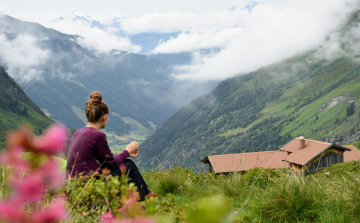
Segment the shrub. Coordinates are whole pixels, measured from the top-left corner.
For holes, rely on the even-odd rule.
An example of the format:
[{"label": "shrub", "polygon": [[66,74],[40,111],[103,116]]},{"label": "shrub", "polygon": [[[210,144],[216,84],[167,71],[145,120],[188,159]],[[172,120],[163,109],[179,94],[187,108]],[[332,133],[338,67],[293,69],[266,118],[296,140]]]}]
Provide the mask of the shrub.
[{"label": "shrub", "polygon": [[278,170],[273,170],[269,168],[265,169],[264,169],[261,167],[256,167],[247,171],[243,176],[245,179],[249,184],[249,185],[253,185],[257,186],[264,187],[269,183],[275,180],[280,176],[280,171]]},{"label": "shrub", "polygon": [[316,183],[310,180],[310,178],[306,178],[299,176],[284,176],[271,186],[267,187],[264,193],[258,192],[256,200],[253,204],[254,208],[266,218],[271,220],[292,222],[297,221],[312,221],[316,219],[321,209],[321,203],[323,192]]},{"label": "shrub", "polygon": [[360,179],[358,175],[357,174],[349,173],[345,173],[343,177],[343,181],[341,185],[342,186],[337,186],[336,188],[338,191],[337,195],[341,195],[345,202],[344,203],[348,211],[347,212],[348,214],[351,213],[360,218]]},{"label": "shrub", "polygon": [[170,193],[172,194],[176,194],[181,192],[186,189],[186,185],[187,175],[184,173],[185,172],[178,170],[182,168],[177,167],[169,169],[163,172],[158,175],[158,189],[159,193],[164,194]]},{"label": "shrub", "polygon": [[232,215],[228,215],[229,207],[230,209],[230,204],[229,200],[223,197],[219,196],[214,196],[216,197],[208,198],[204,198],[198,201],[194,208],[189,211],[188,216],[187,222],[192,223],[206,222],[207,223],[218,223],[227,222],[229,223],[234,221],[232,217]]},{"label": "shrub", "polygon": [[227,178],[222,180],[222,186],[223,192],[225,196],[233,197],[237,198],[241,200],[245,195],[246,197],[249,190],[248,182],[241,174],[233,173],[235,174],[230,174]]}]

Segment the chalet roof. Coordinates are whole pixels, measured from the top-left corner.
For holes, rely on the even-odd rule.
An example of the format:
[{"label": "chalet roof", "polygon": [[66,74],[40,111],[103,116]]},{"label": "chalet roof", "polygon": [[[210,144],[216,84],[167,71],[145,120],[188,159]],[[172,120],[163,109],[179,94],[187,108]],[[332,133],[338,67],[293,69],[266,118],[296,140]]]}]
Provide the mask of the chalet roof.
[{"label": "chalet roof", "polygon": [[272,169],[285,168],[289,167],[287,163],[282,161],[286,158],[287,154],[288,153],[279,150],[275,151],[255,152],[249,153],[229,154],[223,155],[218,155],[208,156],[207,158],[213,168],[215,173],[222,173],[238,171],[246,171],[252,168],[257,167],[270,168]]},{"label": "chalet roof", "polygon": [[360,160],[360,152],[355,146],[351,145],[343,145],[343,147],[345,147],[349,149],[351,149],[351,151],[346,151],[344,154],[344,162],[348,162],[356,160]]},{"label": "chalet roof", "polygon": [[281,151],[285,151],[291,153],[283,160],[285,161],[301,165],[305,165],[307,164],[317,157],[322,153],[331,148],[335,148],[344,151],[350,151],[350,149],[338,145],[314,140],[304,139],[305,141],[305,147],[303,148],[300,147],[300,138],[296,138],[290,142],[280,149]]}]

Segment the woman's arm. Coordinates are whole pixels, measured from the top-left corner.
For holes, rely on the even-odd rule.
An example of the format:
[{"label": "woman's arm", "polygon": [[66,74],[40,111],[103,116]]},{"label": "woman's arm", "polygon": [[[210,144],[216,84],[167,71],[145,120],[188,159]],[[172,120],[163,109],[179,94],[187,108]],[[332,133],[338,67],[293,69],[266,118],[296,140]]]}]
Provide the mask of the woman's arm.
[{"label": "woman's arm", "polygon": [[138,150],[139,146],[137,142],[135,141],[131,142],[126,148],[126,149],[119,154],[115,156],[113,156],[107,142],[105,134],[103,134],[101,138],[97,140],[97,152],[100,159],[99,160],[100,164],[102,164],[102,167],[106,167],[111,170],[113,170],[120,166],[130,154],[136,154],[136,150],[138,156]]},{"label": "woman's arm", "polygon": [[111,151],[108,145],[105,134],[104,134],[95,141],[96,147],[95,151],[96,151],[98,161],[99,161],[102,168],[106,167],[111,170],[113,170],[119,167],[125,160],[129,155],[129,154],[128,150],[125,150],[119,154],[115,156],[113,156]]}]

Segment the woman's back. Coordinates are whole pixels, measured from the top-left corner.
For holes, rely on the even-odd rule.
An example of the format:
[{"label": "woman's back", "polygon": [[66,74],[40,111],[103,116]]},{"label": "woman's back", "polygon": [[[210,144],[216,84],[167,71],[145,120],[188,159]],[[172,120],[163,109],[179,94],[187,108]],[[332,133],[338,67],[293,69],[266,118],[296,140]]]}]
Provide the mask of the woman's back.
[{"label": "woman's back", "polygon": [[128,155],[127,150],[125,153],[127,154],[119,154],[118,156],[114,157],[109,149],[105,134],[91,127],[84,127],[84,128],[77,130],[74,134],[70,143],[69,148],[67,168],[67,175],[71,177],[77,176],[78,174],[83,172],[85,176],[91,171],[99,171],[103,168],[106,167],[111,170],[116,168],[125,160]]}]

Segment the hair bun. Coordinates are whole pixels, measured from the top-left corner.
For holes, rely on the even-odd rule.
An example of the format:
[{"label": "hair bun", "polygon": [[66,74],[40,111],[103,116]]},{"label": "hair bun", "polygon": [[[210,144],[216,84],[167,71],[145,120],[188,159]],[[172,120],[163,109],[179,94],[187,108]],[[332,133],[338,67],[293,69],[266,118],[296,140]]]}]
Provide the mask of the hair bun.
[{"label": "hair bun", "polygon": [[96,91],[94,92],[92,92],[89,97],[90,97],[89,100],[90,104],[97,105],[100,103],[101,103],[102,100],[102,96],[100,92]]}]

